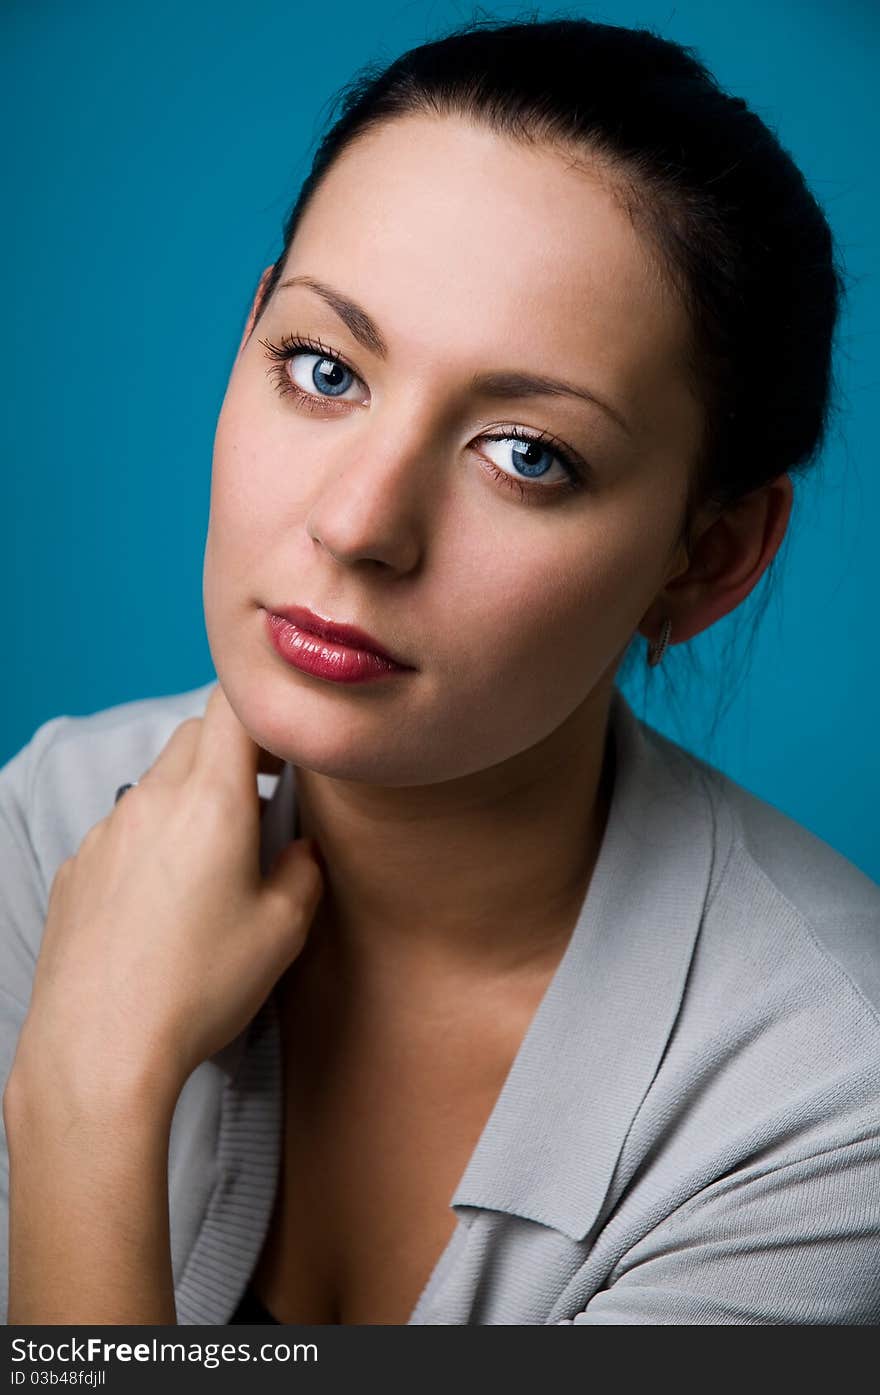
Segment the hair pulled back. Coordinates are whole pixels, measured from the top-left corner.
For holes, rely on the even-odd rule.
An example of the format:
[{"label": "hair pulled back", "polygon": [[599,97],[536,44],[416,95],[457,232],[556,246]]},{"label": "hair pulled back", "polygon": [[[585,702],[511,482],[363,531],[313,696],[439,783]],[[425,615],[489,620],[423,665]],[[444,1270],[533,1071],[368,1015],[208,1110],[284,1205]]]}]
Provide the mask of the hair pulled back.
[{"label": "hair pulled back", "polygon": [[646,29],[610,25],[579,17],[522,20],[478,19],[403,53],[389,64],[368,63],[334,97],[338,115],[319,143],[308,175],[283,226],[283,247],[256,307],[258,320],[277,285],[304,209],[336,159],[349,144],[384,121],[409,114],[464,116],[522,143],[548,143],[599,172],[652,251],[659,273],[683,303],[692,331],[686,367],[695,396],[704,406],[704,426],[679,537],[689,545],[694,512],[708,503],[724,509],[782,474],[803,474],[823,450],[833,404],[833,341],[845,288],[829,223],[796,164],[770,128],[740,98],[725,92],[693,51]]}]

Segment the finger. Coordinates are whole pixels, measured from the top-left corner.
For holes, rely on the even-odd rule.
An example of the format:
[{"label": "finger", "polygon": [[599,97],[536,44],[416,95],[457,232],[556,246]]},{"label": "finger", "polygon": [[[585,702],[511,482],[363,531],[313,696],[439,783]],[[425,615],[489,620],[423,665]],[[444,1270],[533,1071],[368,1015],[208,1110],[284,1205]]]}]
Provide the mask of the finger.
[{"label": "finger", "polygon": [[202,718],[191,717],[178,724],[162,750],[147,771],[141,777],[140,784],[153,775],[174,783],[182,783],[191,772],[199,739]]},{"label": "finger", "polygon": [[210,782],[228,783],[235,791],[253,800],[256,808],[258,799],[257,773],[260,747],[243,726],[228,700],[221,685],[217,683],[210,693],[201,723],[193,765],[193,773]]}]

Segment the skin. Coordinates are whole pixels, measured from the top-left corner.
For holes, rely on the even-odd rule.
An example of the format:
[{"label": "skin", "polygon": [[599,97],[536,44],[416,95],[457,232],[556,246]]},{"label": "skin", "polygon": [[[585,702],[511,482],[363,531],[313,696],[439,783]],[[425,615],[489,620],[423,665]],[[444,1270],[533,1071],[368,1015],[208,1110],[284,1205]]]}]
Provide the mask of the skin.
[{"label": "skin", "polygon": [[[296,766],[301,835],[317,838],[327,868],[316,943],[388,998],[399,984],[486,980],[541,972],[559,956],[586,891],[607,819],[611,772],[603,763],[614,674],[635,632],[654,639],[668,614],[675,644],[686,641],[734,609],[754,588],[783,539],[793,497],[786,474],[727,512],[705,511],[690,558],[676,544],[703,415],[682,368],[688,322],[596,166],[580,167],[548,145],[527,148],[459,117],[405,116],[382,126],[343,154],[311,201],[281,277],[309,275],[340,290],[368,310],[388,345],[386,359],[365,349],[326,302],[306,287],[278,289],[255,327],[255,298],[217,423],[204,577],[205,624],[218,676],[241,723],[265,751]],[[343,686],[303,674],[280,661],[265,637],[264,608],[294,603],[367,630],[417,670],[379,685]],[[556,456],[530,454],[548,468],[535,506],[488,474],[487,460],[517,479],[517,441],[485,442],[485,433],[512,426],[552,434],[591,462],[596,480],[578,492],[553,489],[566,475]],[[316,399],[313,413],[279,393],[263,343],[297,333],[319,338],[350,367],[342,398],[322,398],[312,376],[323,355],[301,351],[286,369]],[[492,368],[544,373],[587,387],[624,416],[626,431],[598,407],[560,396],[490,400],[471,391],[470,376]]]},{"label": "skin", "polygon": [[302,841],[290,842],[264,878],[259,865],[260,811],[256,775],[261,753],[215,684],[202,717],[180,722],[148,772],[90,831],[54,875],[28,1009],[3,1094],[3,1116],[9,1155],[9,1323],[172,1323],[176,1321],[170,1243],[168,1163],[172,1118],[181,1089],[194,1068],[241,1032],[301,949],[322,889],[320,873]]},{"label": "skin", "polygon": [[[89,833],[54,878],[31,999],[2,1103],[10,1157],[10,1323],[175,1323],[168,1203],[167,1149],[175,1101],[192,1068],[239,1032],[274,985],[280,984],[294,1130],[319,1157],[293,1154],[257,1276],[259,1293],[280,1313],[297,1307],[296,1255],[286,1236],[303,1233],[296,1165],[320,1170],[322,1156],[345,1157],[350,1098],[372,1100],[391,1063],[398,1086],[355,1134],[365,1174],[393,1151],[432,1159],[418,1186],[443,1199],[467,1157],[572,927],[602,842],[613,778],[605,746],[613,676],[635,631],[654,637],[668,614],[677,643],[697,634],[748,596],[780,544],[789,516],[792,489],[786,475],[723,514],[706,514],[691,558],[676,544],[701,417],[681,370],[688,324],[599,173],[547,147],[523,148],[460,119],[408,117],[382,127],[344,154],[310,204],[284,269],[332,284],[367,308],[388,344],[385,358],[367,351],[313,291],[279,289],[258,322],[249,317],[218,421],[204,575],[205,620],[219,681],[202,718],[181,723],[151,768]],[[287,667],[267,641],[264,608],[297,603],[372,632],[415,670],[373,686],[338,686]],[[354,368],[350,389],[311,412],[277,392],[261,337],[317,335]],[[564,468],[545,455],[548,497],[533,505],[489,475],[488,463],[516,478],[515,443],[483,440],[502,426],[550,432],[591,462],[596,478],[581,491],[556,489]],[[302,837],[318,839],[325,876],[295,841],[262,878],[256,770],[295,764]],[[468,384],[474,373],[498,368],[566,377],[615,405],[628,430],[595,407],[556,397],[488,401]],[[332,1238],[326,1271],[306,1275],[321,1314],[365,1302],[357,1259]],[[405,1261],[383,1313],[405,1311],[452,1221],[434,1208],[424,1233],[405,1239]],[[322,356],[302,354],[290,367],[302,386]]]}]

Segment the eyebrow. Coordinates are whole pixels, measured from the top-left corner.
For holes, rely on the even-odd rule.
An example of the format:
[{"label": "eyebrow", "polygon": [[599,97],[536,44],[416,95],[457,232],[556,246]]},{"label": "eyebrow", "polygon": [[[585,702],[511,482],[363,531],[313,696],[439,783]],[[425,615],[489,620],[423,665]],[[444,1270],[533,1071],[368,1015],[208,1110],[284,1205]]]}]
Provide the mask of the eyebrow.
[{"label": "eyebrow", "polygon": [[[617,423],[630,437],[633,433],[626,420],[613,406],[585,388],[548,376],[509,371],[475,373],[470,384],[472,389],[494,398],[525,398],[533,396],[566,396],[578,398],[599,407]],[[388,346],[376,323],[362,307],[338,290],[310,276],[304,274],[287,279],[277,289],[301,286],[311,289],[328,304],[345,324],[355,339],[370,352],[383,359],[388,358]]]}]

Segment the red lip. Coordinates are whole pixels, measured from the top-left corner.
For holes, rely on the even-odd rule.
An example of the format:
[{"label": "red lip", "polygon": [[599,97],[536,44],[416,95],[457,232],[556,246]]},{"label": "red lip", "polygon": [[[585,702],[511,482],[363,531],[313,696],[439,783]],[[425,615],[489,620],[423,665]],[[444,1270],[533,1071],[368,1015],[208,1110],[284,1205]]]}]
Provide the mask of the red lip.
[{"label": "red lip", "polygon": [[277,607],[267,607],[268,612],[290,621],[301,629],[328,641],[371,653],[402,668],[412,668],[405,661],[384,647],[368,633],[358,627],[332,622],[319,616],[306,607],[293,606]]}]

